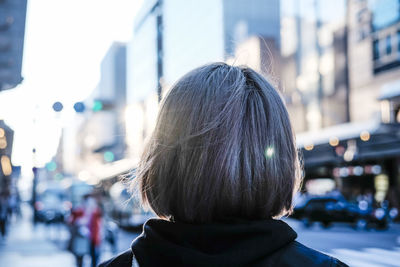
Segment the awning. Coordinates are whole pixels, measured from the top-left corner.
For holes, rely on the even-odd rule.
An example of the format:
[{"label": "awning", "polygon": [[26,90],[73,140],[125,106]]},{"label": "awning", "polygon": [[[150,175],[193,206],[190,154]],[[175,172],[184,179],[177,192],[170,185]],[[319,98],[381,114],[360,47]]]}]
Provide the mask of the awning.
[{"label": "awning", "polygon": [[[297,144],[299,148],[303,148],[302,153],[305,168],[312,168],[322,166],[346,164],[350,161],[351,162],[378,160],[386,158],[396,157],[400,157],[400,124],[377,124],[371,123],[368,128],[368,124],[363,125],[361,124],[356,125],[352,124],[340,125],[343,127],[328,128],[324,129],[320,135],[313,133],[303,134],[299,139]],[[329,144],[329,138],[335,136],[341,141],[336,147]],[[362,131],[369,131],[369,138],[363,141],[359,136]],[[345,160],[344,154],[348,149],[351,150],[355,149],[350,159]],[[313,145],[309,150],[303,147],[311,144]],[[348,147],[354,145],[353,149]]]},{"label": "awning", "polygon": [[396,97],[400,97],[400,80],[396,80],[396,81],[384,84],[381,88],[379,98],[378,96],[378,100],[382,100],[391,99]]},{"label": "awning", "polygon": [[361,132],[366,131],[371,134],[376,131],[377,131],[380,126],[380,121],[367,121],[369,122],[351,123],[346,123],[324,128],[318,131],[300,133],[296,135],[296,143],[298,148],[301,148],[307,145],[314,145],[325,144],[329,143],[330,138],[336,137],[340,140],[346,140],[359,137]]}]

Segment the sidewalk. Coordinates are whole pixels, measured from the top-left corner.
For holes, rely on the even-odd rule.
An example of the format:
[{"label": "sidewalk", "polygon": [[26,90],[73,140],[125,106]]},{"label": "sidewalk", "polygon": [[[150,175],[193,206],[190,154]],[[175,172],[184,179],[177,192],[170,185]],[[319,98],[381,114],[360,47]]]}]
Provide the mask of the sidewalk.
[{"label": "sidewalk", "polygon": [[0,240],[0,266],[5,267],[51,267],[55,266],[60,267],[71,267],[75,266],[75,260],[73,255],[67,251],[63,249],[63,231],[59,231],[56,226],[48,227],[41,225],[33,226],[31,218],[32,214],[31,209],[26,205],[22,207],[22,219],[16,222],[14,219],[8,227],[8,233],[5,240]]}]

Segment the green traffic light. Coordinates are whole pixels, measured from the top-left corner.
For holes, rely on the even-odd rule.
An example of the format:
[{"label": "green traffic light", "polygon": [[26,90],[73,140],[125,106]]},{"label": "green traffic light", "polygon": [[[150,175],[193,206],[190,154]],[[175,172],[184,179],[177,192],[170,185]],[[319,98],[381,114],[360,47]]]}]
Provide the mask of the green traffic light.
[{"label": "green traffic light", "polygon": [[46,168],[48,171],[52,171],[51,172],[56,170],[57,169],[57,165],[56,162],[52,161],[46,164]]},{"label": "green traffic light", "polygon": [[96,100],[93,105],[92,110],[96,112],[99,111],[101,111],[103,107],[103,105],[101,101]]},{"label": "green traffic light", "polygon": [[105,152],[103,156],[104,156],[104,160],[107,162],[111,162],[115,160],[114,159],[115,157],[113,152],[109,151]]}]

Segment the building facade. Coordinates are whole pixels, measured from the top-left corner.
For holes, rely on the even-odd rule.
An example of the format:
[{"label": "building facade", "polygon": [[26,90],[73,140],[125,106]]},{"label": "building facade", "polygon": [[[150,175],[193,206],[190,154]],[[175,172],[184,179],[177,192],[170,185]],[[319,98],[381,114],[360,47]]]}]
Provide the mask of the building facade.
[{"label": "building facade", "polygon": [[296,1],[292,0],[282,0],[281,25],[282,85],[289,111],[296,132],[315,131],[322,128],[349,121],[348,100],[347,53],[346,10],[345,1],[307,0]]},{"label": "building facade", "polygon": [[[298,147],[302,149],[305,169],[305,186],[310,179],[310,184],[321,178],[334,179],[336,185],[347,199],[356,202],[366,196],[370,196],[372,204],[377,207],[395,207],[399,210],[400,190],[400,171],[399,167],[400,157],[399,120],[400,100],[400,70],[399,66],[400,22],[400,1],[396,0],[375,1],[371,0],[349,0],[346,4],[346,12],[344,28],[340,26],[334,33],[333,43],[335,62],[334,69],[336,74],[336,62],[341,62],[338,73],[344,73],[346,76],[334,75],[335,84],[343,84],[348,86],[347,103],[343,102],[348,110],[349,123],[345,123],[311,132],[296,135]],[[334,104],[341,108],[339,101],[332,97],[332,101],[328,98],[326,103],[321,102],[321,116],[325,116],[326,104]],[[335,85],[334,91],[340,88]],[[319,69],[321,75],[324,69]],[[323,64],[321,59],[318,64]]]},{"label": "building facade", "polygon": [[386,117],[382,117],[385,122],[394,121],[400,122],[396,117],[400,106],[399,98],[400,84],[400,1],[396,0],[370,1],[372,0],[348,0],[348,43],[349,65],[350,99],[351,121],[364,121],[372,119],[381,119],[381,109],[389,109],[394,112],[393,116]]},{"label": "building facade", "polygon": [[13,88],[23,81],[23,79],[21,75],[23,50],[25,30],[25,26],[27,5],[27,0],[5,0],[0,2],[0,91]]},{"label": "building facade", "polygon": [[252,1],[238,0],[212,0],[200,1],[164,0],[163,4],[164,24],[163,38],[164,44],[163,56],[164,62],[164,81],[166,86],[170,86],[180,77],[188,71],[198,66],[215,61],[225,61],[229,58],[235,57],[235,52],[240,44],[251,36],[258,36],[268,38],[275,41],[279,47],[280,41],[280,1],[276,0],[267,1],[259,0]]},{"label": "building facade", "polygon": [[[65,172],[78,175],[82,180],[92,183],[97,183],[102,177],[101,168],[105,165],[124,159],[126,155],[126,127],[124,118],[126,107],[126,44],[117,42],[112,44],[103,59],[101,65],[100,81],[90,97],[85,100],[85,108],[82,112],[77,112],[74,125],[63,131],[64,148],[62,150],[64,154],[63,159]],[[71,148],[71,144],[77,145]]]}]

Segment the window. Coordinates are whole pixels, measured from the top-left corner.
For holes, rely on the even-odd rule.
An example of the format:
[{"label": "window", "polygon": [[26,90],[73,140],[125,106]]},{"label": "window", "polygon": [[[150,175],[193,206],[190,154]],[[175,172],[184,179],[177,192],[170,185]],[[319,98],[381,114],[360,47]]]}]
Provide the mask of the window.
[{"label": "window", "polygon": [[373,59],[376,60],[379,58],[379,40],[374,40],[373,43]]},{"label": "window", "polygon": [[391,35],[388,35],[386,38],[385,47],[386,45],[386,54],[389,55],[390,55],[392,51],[391,40]]},{"label": "window", "polygon": [[399,55],[400,52],[400,28],[397,32],[397,49]]}]

